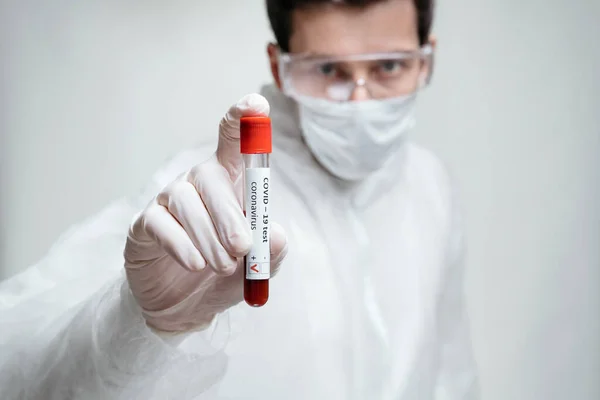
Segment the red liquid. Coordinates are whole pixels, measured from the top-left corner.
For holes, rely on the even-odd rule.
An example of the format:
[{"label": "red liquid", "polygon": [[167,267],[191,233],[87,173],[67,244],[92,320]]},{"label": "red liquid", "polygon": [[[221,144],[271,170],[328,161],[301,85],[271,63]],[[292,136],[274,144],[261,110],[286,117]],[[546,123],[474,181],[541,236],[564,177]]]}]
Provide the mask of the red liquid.
[{"label": "red liquid", "polygon": [[[269,296],[269,279],[261,280],[248,280],[244,275],[244,298],[247,304],[253,307],[260,307],[266,304],[268,300]],[[244,268],[246,268],[246,260],[244,257]]]}]

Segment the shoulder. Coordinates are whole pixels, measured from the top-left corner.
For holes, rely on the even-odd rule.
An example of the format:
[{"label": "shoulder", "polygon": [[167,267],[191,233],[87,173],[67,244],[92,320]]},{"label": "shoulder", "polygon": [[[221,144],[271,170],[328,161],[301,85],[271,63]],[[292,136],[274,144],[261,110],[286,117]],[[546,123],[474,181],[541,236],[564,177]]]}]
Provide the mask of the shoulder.
[{"label": "shoulder", "polygon": [[434,207],[436,211],[449,217],[455,205],[456,189],[454,180],[446,163],[438,156],[434,152],[419,145],[411,142],[407,144],[407,164],[406,179],[412,190],[416,190]]},{"label": "shoulder", "polygon": [[461,258],[465,245],[465,239],[464,212],[457,183],[446,163],[431,151],[415,144],[410,144],[408,152],[408,180],[411,187],[421,192],[422,202],[430,204],[429,210],[433,211],[448,240],[448,256],[451,261]]}]

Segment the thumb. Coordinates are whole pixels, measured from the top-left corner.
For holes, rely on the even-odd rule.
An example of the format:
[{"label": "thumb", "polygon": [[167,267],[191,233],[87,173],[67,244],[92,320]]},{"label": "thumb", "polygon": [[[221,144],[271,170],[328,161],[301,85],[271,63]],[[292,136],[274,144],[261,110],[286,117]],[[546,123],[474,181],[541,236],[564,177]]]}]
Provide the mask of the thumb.
[{"label": "thumb", "polygon": [[231,107],[220,123],[219,130],[219,137],[218,146],[216,154],[218,162],[229,172],[230,177],[234,180],[236,175],[241,171],[242,159],[240,152],[240,118],[250,116],[268,116],[270,109],[268,101],[262,96],[258,94],[248,94]]}]

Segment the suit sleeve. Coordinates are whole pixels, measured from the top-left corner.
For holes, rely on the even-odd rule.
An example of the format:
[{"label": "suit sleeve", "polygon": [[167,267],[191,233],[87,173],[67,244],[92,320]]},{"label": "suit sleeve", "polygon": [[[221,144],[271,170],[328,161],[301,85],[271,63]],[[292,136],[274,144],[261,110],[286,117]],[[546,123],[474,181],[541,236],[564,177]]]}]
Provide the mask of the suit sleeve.
[{"label": "suit sleeve", "polygon": [[203,398],[216,387],[225,372],[227,360],[219,339],[227,336],[227,324],[217,322],[206,331],[170,337],[151,331],[146,325],[139,308],[131,293],[123,272],[123,249],[128,228],[133,217],[160,188],[198,159],[196,154],[191,154],[184,163],[180,160],[165,170],[160,171],[147,189],[147,193],[133,199],[116,201],[101,212],[69,230],[55,245],[43,259],[20,274],[0,283],[0,398],[4,400],[21,399],[35,400],[96,399]]}]

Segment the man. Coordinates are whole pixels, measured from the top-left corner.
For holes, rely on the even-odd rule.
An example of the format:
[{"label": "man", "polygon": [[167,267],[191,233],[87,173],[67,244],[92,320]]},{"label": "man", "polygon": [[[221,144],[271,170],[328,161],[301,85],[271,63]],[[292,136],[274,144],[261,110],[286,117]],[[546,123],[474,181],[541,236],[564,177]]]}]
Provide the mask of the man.
[{"label": "man", "polygon": [[[417,93],[431,77],[434,40],[429,37],[433,0],[364,0],[360,1],[268,0],[266,8],[278,43],[267,46],[275,85],[266,86],[260,95],[248,95],[231,108],[220,124],[218,149],[201,148],[183,153],[156,175],[152,184],[139,199],[117,203],[67,236],[42,262],[0,286],[3,309],[1,387],[7,399],[164,399],[168,398],[225,399],[475,399],[478,395],[463,299],[462,239],[452,187],[441,163],[431,154],[408,141]],[[254,310],[243,302],[243,257],[250,249],[250,234],[241,209],[240,116],[270,115],[273,123],[272,190],[272,226],[271,243],[273,280],[268,304]]]}]

